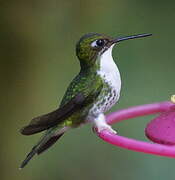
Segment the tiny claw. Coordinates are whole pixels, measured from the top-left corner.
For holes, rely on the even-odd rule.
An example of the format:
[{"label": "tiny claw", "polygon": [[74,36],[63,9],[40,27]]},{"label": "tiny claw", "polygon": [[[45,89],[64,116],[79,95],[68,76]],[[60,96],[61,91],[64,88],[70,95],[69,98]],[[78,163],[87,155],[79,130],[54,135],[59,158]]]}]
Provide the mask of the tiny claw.
[{"label": "tiny claw", "polygon": [[97,128],[98,127],[94,126],[93,125],[92,130],[94,133],[98,132],[97,129]]},{"label": "tiny claw", "polygon": [[106,129],[107,128],[103,129],[109,131],[110,133],[117,134],[117,130],[116,132],[114,129],[113,130],[111,126],[110,126]]},{"label": "tiny claw", "polygon": [[113,130],[111,126],[107,124],[103,124],[102,126],[96,127],[98,133],[102,132],[100,131],[106,130],[111,133],[113,134],[117,134],[117,133],[114,129]]}]

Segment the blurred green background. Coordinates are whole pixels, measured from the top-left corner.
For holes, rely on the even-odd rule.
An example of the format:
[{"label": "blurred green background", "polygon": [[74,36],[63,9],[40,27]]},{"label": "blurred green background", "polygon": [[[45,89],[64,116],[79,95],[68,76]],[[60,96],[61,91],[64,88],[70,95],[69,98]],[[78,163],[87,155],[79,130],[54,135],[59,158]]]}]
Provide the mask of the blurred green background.
[{"label": "blurred green background", "polygon": [[[73,1],[63,0],[0,0],[0,56],[1,64],[0,68],[1,90],[1,123],[0,130],[1,134],[0,149],[0,180],[45,180],[49,179],[54,180],[64,180],[81,179],[85,180],[94,179],[106,180],[104,179],[139,180],[175,180],[175,160],[163,157],[159,157],[130,151],[118,148],[108,144],[99,139],[92,131],[90,125],[85,126],[68,132],[55,146],[42,155],[33,159],[26,168],[21,171],[18,170],[19,165],[33,145],[38,141],[39,135],[27,137],[20,135],[18,130],[23,126],[28,123],[31,118],[40,114],[51,111],[57,107],[69,83],[79,70],[79,63],[75,55],[75,43],[84,33],[91,32],[104,33],[115,37],[117,36],[141,33],[153,33],[152,37],[138,40],[126,41],[114,48],[113,55],[119,67],[122,77],[123,84],[120,102],[112,110],[112,111],[134,105],[167,100],[175,93],[174,77],[175,63],[175,12],[174,10],[175,2],[170,0],[165,1],[141,0],[86,0],[82,1],[78,0]],[[120,134],[138,139],[147,140],[144,136],[144,128],[146,124],[153,117],[146,117],[120,123],[114,126]]]}]

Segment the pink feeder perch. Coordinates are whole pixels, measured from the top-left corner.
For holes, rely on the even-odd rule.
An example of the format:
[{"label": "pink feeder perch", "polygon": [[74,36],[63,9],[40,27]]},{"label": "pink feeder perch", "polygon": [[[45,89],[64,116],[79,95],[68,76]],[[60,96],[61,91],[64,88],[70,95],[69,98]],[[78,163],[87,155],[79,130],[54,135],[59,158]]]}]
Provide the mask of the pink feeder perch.
[{"label": "pink feeder perch", "polygon": [[170,157],[175,158],[175,104],[171,102],[165,101],[167,102],[162,102],[158,103],[143,105],[132,107],[115,112],[108,115],[107,116],[107,122],[108,124],[112,124],[125,120],[141,116],[149,115],[157,113],[160,113],[160,115],[154,119],[149,123],[148,124],[145,130],[146,136],[152,141],[156,143],[154,143],[141,141],[129,138],[114,134],[111,133],[106,130],[100,132],[100,133],[96,132],[99,137],[108,143],[112,144],[116,146],[131,150],[157,155]]}]

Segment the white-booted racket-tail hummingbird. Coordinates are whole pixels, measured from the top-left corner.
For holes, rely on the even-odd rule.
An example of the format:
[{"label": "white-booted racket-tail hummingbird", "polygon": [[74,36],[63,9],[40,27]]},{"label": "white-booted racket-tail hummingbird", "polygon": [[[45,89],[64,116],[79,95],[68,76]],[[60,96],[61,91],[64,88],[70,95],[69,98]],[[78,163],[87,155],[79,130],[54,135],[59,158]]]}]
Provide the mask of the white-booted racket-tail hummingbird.
[{"label": "white-booted racket-tail hummingbird", "polygon": [[54,111],[49,113],[32,119],[30,123],[26,126],[22,128],[20,132],[24,135],[31,135],[45,130],[45,133],[36,145],[32,149],[20,166],[20,168],[23,168],[35,154],[40,154],[46,150],[50,147],[68,130],[90,122],[95,126],[98,132],[103,130],[107,130],[113,133],[117,132],[111,128],[111,126],[106,123],[104,113],[110,109],[119,99],[121,86],[121,79],[119,70],[112,57],[112,50],[115,45],[122,41],[132,39],[146,37],[152,34],[141,34],[123,37],[113,38],[102,34],[94,33],[89,33],[82,36],[76,45],[76,54],[79,60],[80,64],[80,71],[70,84],[60,104],[59,108]]}]

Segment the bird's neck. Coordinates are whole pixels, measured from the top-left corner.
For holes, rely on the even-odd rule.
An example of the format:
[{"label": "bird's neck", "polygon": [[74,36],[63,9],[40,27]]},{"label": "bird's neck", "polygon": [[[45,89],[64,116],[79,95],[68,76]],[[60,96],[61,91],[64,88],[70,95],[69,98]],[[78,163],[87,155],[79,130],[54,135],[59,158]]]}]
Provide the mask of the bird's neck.
[{"label": "bird's neck", "polygon": [[97,71],[101,78],[105,80],[104,81],[111,85],[113,87],[118,91],[116,92],[120,92],[121,84],[121,80],[120,73],[117,66],[114,61],[112,55],[112,50],[113,46],[112,46],[100,56],[100,67],[98,71]]},{"label": "bird's neck", "polygon": [[118,69],[114,61],[112,56],[112,52],[113,46],[112,46],[100,56],[99,57],[99,67],[98,71],[102,72],[106,74],[114,72],[116,72],[117,69],[118,71]]},{"label": "bird's neck", "polygon": [[83,67],[81,64],[81,69],[80,73],[87,74],[85,73],[90,74],[97,74],[101,75],[102,79],[105,76],[112,75],[116,77],[117,76],[119,76],[120,79],[120,74],[116,64],[115,63],[112,56],[112,52],[113,46],[112,46],[101,55],[99,55],[95,61],[95,63],[91,66],[86,66],[85,63]]}]

